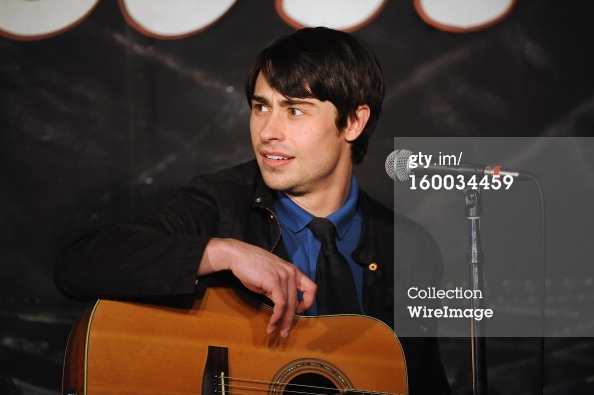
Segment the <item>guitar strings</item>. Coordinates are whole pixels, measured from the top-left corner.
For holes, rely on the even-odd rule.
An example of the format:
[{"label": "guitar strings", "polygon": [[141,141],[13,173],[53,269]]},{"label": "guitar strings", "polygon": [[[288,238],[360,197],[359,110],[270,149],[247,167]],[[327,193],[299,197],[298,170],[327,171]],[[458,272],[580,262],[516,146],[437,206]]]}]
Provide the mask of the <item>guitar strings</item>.
[{"label": "guitar strings", "polygon": [[[233,394],[251,394],[255,392],[268,392],[268,387],[271,385],[288,386],[290,383],[268,381],[234,377],[226,377],[231,382],[239,382],[255,384],[262,384],[266,386],[265,388],[244,386],[235,384],[225,384],[226,390],[234,390]],[[401,394],[368,390],[361,390],[349,388],[341,389],[331,388],[301,384],[290,384],[295,387],[300,387],[306,390],[313,390],[330,391],[337,390],[340,394],[352,393],[368,395],[403,395]],[[292,390],[291,392],[296,394],[311,395],[319,395],[321,392],[316,392],[296,391]],[[250,392],[238,392],[235,390],[239,390],[252,391]]]}]

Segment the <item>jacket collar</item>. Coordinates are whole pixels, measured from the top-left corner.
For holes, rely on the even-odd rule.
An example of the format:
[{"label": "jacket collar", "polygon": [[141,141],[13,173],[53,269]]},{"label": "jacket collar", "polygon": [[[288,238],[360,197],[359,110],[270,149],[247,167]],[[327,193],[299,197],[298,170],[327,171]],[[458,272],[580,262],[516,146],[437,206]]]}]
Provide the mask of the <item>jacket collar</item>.
[{"label": "jacket collar", "polygon": [[[358,246],[353,253],[353,259],[361,265],[369,265],[373,263],[377,264],[376,250],[374,241],[375,239],[372,214],[370,215],[371,210],[370,205],[370,197],[363,191],[359,188],[358,204],[362,211],[364,220],[361,234],[361,238]],[[252,203],[252,207],[254,207],[266,210],[272,215],[276,217],[274,205],[274,200],[278,197],[277,193],[266,185],[260,172],[256,180],[254,197]],[[379,275],[383,272],[381,266],[372,266],[375,275]]]}]

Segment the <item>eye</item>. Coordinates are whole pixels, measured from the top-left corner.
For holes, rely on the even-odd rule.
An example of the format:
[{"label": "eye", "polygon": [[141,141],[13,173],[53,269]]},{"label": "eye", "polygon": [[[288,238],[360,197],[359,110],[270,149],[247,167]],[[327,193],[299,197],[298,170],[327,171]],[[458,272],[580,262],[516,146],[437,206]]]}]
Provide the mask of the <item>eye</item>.
[{"label": "eye", "polygon": [[303,111],[297,108],[289,108],[289,111],[291,115],[297,117],[303,115],[304,113]]},{"label": "eye", "polygon": [[269,110],[267,106],[261,103],[253,103],[252,107],[255,112],[268,112]]}]

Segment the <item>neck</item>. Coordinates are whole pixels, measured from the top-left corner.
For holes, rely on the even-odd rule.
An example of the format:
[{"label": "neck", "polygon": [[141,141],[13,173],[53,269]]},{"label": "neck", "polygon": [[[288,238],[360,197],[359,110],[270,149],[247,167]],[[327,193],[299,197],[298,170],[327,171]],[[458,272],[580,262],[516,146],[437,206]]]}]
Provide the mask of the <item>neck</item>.
[{"label": "neck", "polygon": [[350,172],[343,182],[338,186],[333,186],[329,188],[318,188],[311,192],[303,194],[294,195],[286,191],[286,195],[299,206],[311,214],[317,217],[326,217],[340,209],[343,206],[347,199],[351,188],[351,175]]}]

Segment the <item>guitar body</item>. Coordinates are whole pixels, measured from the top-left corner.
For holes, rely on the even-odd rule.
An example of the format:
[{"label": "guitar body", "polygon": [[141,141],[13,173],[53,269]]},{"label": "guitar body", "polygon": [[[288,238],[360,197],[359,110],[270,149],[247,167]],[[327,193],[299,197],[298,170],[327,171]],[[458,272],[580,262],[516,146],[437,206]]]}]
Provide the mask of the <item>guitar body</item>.
[{"label": "guitar body", "polygon": [[266,334],[266,328],[272,309],[231,288],[208,288],[203,299],[197,300],[190,310],[160,307],[152,305],[99,300],[74,328],[67,347],[63,383],[63,394],[195,394],[209,391],[212,387],[220,393],[224,390],[216,383],[225,384],[224,392],[231,395],[235,393],[248,394],[268,393],[289,394],[301,385],[325,387],[335,391],[305,391],[309,393],[335,393],[339,390],[352,389],[407,394],[406,366],[400,343],[388,326],[372,318],[354,315],[311,317],[298,317],[288,338]]}]

